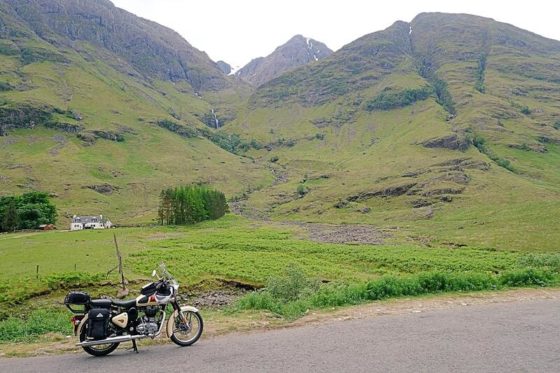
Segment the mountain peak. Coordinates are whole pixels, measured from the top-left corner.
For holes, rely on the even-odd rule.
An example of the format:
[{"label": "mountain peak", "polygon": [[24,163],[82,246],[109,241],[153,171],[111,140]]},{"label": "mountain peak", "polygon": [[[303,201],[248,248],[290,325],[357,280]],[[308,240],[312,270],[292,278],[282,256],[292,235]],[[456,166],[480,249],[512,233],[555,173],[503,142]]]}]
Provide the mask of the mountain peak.
[{"label": "mountain peak", "polygon": [[237,73],[238,76],[255,86],[259,86],[275,78],[288,71],[300,66],[317,61],[330,55],[334,52],[323,43],[299,34],[297,34],[290,39],[284,44],[276,48],[273,53],[265,57],[261,57],[254,59]]}]

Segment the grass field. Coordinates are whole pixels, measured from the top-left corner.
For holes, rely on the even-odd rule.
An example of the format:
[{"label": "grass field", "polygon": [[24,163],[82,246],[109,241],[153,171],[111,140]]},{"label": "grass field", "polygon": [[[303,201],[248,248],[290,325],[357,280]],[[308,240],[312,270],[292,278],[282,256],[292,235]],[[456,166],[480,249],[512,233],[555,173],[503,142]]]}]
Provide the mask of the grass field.
[{"label": "grass field", "polygon": [[409,245],[350,245],[313,242],[305,237],[305,232],[299,226],[265,222],[257,222],[233,215],[229,215],[217,221],[207,222],[191,227],[152,227],[72,232],[21,233],[0,235],[0,280],[10,280],[35,277],[38,264],[40,277],[61,273],[77,272],[94,274],[106,272],[116,265],[113,233],[116,237],[124,257],[125,270],[131,278],[145,277],[163,260],[182,282],[191,285],[214,279],[236,280],[257,286],[264,284],[268,277],[279,273],[290,263],[299,263],[308,275],[331,281],[336,280],[355,281],[374,278],[386,274],[400,274],[434,270],[495,272],[516,267],[518,259],[524,255],[520,252],[471,248],[433,248]]},{"label": "grass field", "polygon": [[560,257],[553,252],[536,254],[526,252],[475,248],[438,248],[415,245],[390,244],[380,245],[354,245],[311,242],[302,226],[249,220],[235,215],[228,215],[222,219],[189,227],[151,227],[90,231],[4,234],[0,236],[0,301],[3,317],[15,312],[23,317],[32,317],[38,308],[51,309],[60,314],[62,297],[69,288],[85,288],[93,295],[114,295],[116,287],[107,286],[107,281],[118,283],[116,274],[106,275],[116,264],[113,233],[117,238],[124,260],[124,269],[133,294],[159,263],[164,262],[186,291],[206,291],[219,289],[226,283],[236,282],[255,288],[270,287],[275,281],[288,289],[293,279],[285,274],[288,268],[298,268],[295,276],[319,285],[311,290],[303,289],[307,300],[303,304],[299,294],[293,300],[300,306],[289,309],[278,308],[278,298],[271,303],[266,291],[253,296],[264,296],[264,301],[249,300],[239,305],[240,309],[264,308],[287,317],[298,317],[304,307],[319,307],[357,303],[392,296],[412,295],[450,291],[495,289],[503,286],[548,285],[556,283],[560,265]]}]

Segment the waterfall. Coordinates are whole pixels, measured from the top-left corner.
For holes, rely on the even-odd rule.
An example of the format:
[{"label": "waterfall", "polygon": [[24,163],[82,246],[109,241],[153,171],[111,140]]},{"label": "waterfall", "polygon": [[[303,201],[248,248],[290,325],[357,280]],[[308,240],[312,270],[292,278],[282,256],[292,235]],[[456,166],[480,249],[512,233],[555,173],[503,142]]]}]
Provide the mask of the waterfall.
[{"label": "waterfall", "polygon": [[211,109],[211,113],[212,113],[214,120],[216,130],[217,129],[219,129],[219,120],[216,115],[214,109]]}]

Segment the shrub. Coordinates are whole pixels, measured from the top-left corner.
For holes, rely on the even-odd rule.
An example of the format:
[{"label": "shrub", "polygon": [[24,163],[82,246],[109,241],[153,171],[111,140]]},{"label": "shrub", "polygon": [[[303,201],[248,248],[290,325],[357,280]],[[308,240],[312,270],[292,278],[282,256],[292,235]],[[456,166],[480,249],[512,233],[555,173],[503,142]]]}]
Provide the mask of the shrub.
[{"label": "shrub", "polygon": [[560,254],[529,254],[519,259],[520,265],[524,267],[533,267],[546,269],[560,274]]},{"label": "shrub", "polygon": [[534,286],[532,285],[544,286],[549,285],[554,279],[553,274],[549,271],[540,270],[531,268],[525,269],[505,272],[501,275],[499,280],[501,285],[513,287],[526,286]]},{"label": "shrub", "polygon": [[509,160],[501,158],[494,153],[491,149],[486,146],[486,142],[484,138],[479,135],[475,135],[472,141],[473,145],[482,153],[486,155],[499,166],[504,168],[512,172],[516,172],[515,169]]},{"label": "shrub", "polygon": [[[551,271],[526,268],[520,270],[508,271],[496,276],[486,273],[470,273],[426,272],[411,276],[385,276],[378,279],[356,284],[326,284],[321,286],[316,282],[311,285],[301,272],[294,272],[280,279],[273,279],[265,290],[247,295],[239,301],[237,305],[241,309],[254,309],[267,310],[288,318],[294,318],[302,315],[310,308],[332,307],[402,296],[413,296],[443,292],[492,290],[500,287],[543,286],[554,284],[559,279]],[[545,263],[556,265],[556,258],[538,258]]]},{"label": "shrub", "polygon": [[411,105],[416,102],[427,99],[433,92],[429,86],[416,89],[407,89],[402,91],[392,92],[391,91],[383,92],[373,99],[366,103],[366,110],[370,111],[379,110],[389,110],[406,106]]},{"label": "shrub", "polygon": [[272,277],[267,281],[266,290],[272,298],[282,301],[292,301],[298,299],[303,296],[315,292],[319,287],[319,282],[308,278],[299,266],[293,264],[288,266],[280,276]]},{"label": "shrub", "polygon": [[13,89],[13,88],[10,83],[0,81],[0,92],[5,91],[9,91]]},{"label": "shrub", "polygon": [[300,197],[304,197],[309,191],[309,189],[303,184],[299,184],[297,188],[297,192],[299,196]]},{"label": "shrub", "polygon": [[484,53],[483,55],[481,55],[478,62],[478,66],[476,78],[475,89],[481,93],[485,93],[485,86],[484,82],[485,78],[486,66],[487,57]]},{"label": "shrub", "polygon": [[157,125],[181,136],[187,138],[193,138],[198,136],[198,132],[196,129],[186,126],[180,124],[166,119],[157,121]]},{"label": "shrub", "polygon": [[455,115],[456,113],[455,104],[451,95],[447,87],[447,83],[443,80],[436,77],[433,77],[431,81],[436,95],[436,100],[449,114]]}]

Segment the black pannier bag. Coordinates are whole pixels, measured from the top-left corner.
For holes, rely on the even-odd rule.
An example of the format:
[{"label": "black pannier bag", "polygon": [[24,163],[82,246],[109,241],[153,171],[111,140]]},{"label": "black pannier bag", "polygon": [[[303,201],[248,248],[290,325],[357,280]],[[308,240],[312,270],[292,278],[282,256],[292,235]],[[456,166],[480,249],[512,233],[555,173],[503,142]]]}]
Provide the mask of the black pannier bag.
[{"label": "black pannier bag", "polygon": [[88,316],[88,330],[87,337],[96,340],[105,339],[108,334],[108,329],[110,314],[110,310],[103,308],[94,308],[89,311]]}]

